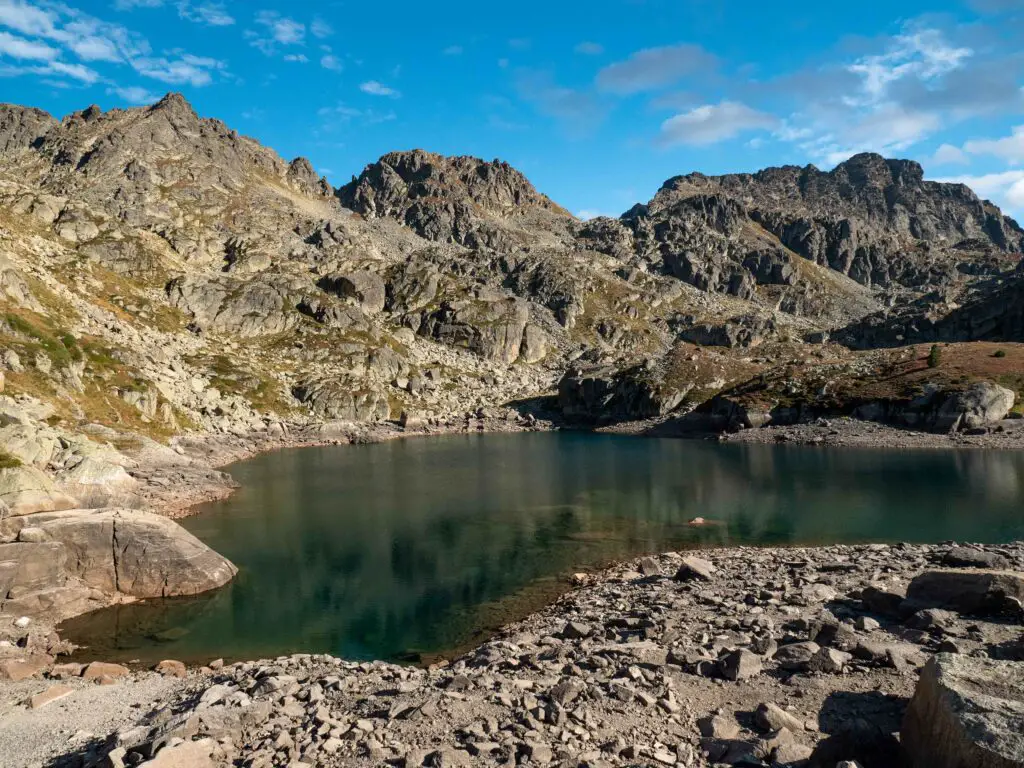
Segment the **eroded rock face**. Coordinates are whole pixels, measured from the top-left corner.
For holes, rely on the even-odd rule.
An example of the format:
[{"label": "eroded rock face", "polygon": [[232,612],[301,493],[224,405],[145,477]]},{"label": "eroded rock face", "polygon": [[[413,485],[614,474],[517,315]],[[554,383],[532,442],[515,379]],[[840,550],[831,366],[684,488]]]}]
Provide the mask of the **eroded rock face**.
[{"label": "eroded rock face", "polygon": [[689,390],[687,386],[678,387],[659,382],[656,374],[644,365],[622,370],[610,365],[594,365],[571,368],[558,384],[558,399],[563,415],[569,419],[587,421],[641,419],[666,415],[680,404]]},{"label": "eroded rock face", "polygon": [[[102,509],[40,513],[9,519],[0,524],[0,538],[19,538],[14,542],[0,545],[0,612],[6,610],[5,601],[17,600],[19,607],[30,613],[32,607],[61,614],[69,601],[79,601],[83,585],[107,596],[118,594],[141,598],[193,595],[225,585],[237,572],[235,566],[205,545],[172,520],[155,514],[136,510]],[[41,541],[23,542],[18,535],[25,531],[33,531],[33,538]],[[46,600],[29,601],[33,595],[46,595]]]},{"label": "eroded rock face", "polygon": [[1024,765],[1024,665],[1018,662],[996,661],[953,654],[939,654],[931,659],[923,670],[914,696],[907,710],[900,739],[912,768],[1019,768]]},{"label": "eroded rock face", "polygon": [[171,304],[192,314],[198,328],[228,332],[244,337],[252,337],[283,332],[292,328],[299,322],[299,316],[296,309],[301,297],[300,288],[280,276],[269,275],[262,279],[244,281],[225,276],[212,277],[198,275],[177,278],[168,285],[167,292]]},{"label": "eroded rock face", "polygon": [[438,310],[425,316],[417,332],[447,345],[465,348],[486,358],[508,364],[519,359],[530,311],[525,303],[517,298],[493,301],[472,300],[446,303]]}]

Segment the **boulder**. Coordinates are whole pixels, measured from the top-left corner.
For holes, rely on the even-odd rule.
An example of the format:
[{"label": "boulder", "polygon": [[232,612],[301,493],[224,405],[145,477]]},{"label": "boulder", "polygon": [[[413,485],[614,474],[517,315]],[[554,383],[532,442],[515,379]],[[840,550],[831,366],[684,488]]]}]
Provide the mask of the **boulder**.
[{"label": "boulder", "polygon": [[384,280],[377,274],[366,271],[341,274],[334,274],[321,279],[318,284],[322,289],[339,297],[354,300],[367,314],[375,314],[383,311],[385,306],[386,292]]},{"label": "boulder", "polygon": [[951,569],[925,572],[914,578],[908,587],[907,596],[903,609],[904,615],[925,608],[939,608],[952,610],[971,615],[989,615],[1001,613],[1013,607],[1012,600],[1024,602],[1024,574],[1011,571],[981,570],[959,570]]},{"label": "boulder", "polygon": [[520,299],[509,298],[495,301],[476,300],[468,301],[446,302],[437,310],[425,316],[417,331],[420,335],[447,345],[466,349],[488,360],[509,364],[518,360],[521,353],[525,331],[530,317],[528,304]]},{"label": "boulder", "polygon": [[679,581],[688,581],[692,580],[711,581],[717,571],[713,564],[705,559],[693,556],[687,556],[682,559],[681,564],[674,578]]},{"label": "boulder", "polygon": [[967,547],[955,547],[946,552],[942,559],[942,565],[954,568],[980,568],[1000,570],[1006,570],[1012,567],[1011,561],[1004,556],[993,552]]},{"label": "boulder", "polygon": [[[110,597],[118,594],[141,598],[193,595],[222,586],[238,572],[231,563],[201,542],[172,520],[152,513],[134,510],[105,509],[101,510],[72,510],[35,514],[7,521],[21,527],[17,531],[33,530],[42,532],[43,541],[0,544],[0,611],[13,610],[15,604],[27,613],[46,611],[64,613],[63,608],[95,589]],[[29,599],[33,594],[46,597],[33,603]]]},{"label": "boulder", "polygon": [[1011,390],[990,382],[979,382],[965,390],[949,395],[941,405],[935,418],[934,427],[937,431],[954,431],[978,428],[1003,420],[1014,406],[1015,393]]},{"label": "boulder", "polygon": [[1024,768],[1024,665],[1017,662],[999,661],[943,653],[932,658],[923,670],[903,723],[901,738],[910,768]]}]

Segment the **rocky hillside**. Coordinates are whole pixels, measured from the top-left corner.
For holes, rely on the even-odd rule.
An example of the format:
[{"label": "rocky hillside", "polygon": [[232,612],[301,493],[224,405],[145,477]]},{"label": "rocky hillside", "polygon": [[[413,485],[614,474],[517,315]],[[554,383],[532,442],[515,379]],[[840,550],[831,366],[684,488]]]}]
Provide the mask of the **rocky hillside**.
[{"label": "rocky hillside", "polygon": [[[776,168],[749,175],[673,177],[651,200],[618,218],[579,222],[506,163],[412,151],[386,154],[337,191],[301,157],[289,162],[218,121],[201,118],[181,96],[172,93],[151,107],[104,112],[94,106],[59,120],[33,108],[0,105],[0,378],[9,405],[40,416],[32,441],[61,440],[92,423],[115,429],[121,443],[188,432],[252,433],[299,423],[419,418],[444,422],[485,406],[524,403],[562,387],[565,415],[601,418],[609,401],[574,382],[602,378],[579,371],[598,370],[621,391],[613,415],[627,419],[690,410],[774,364],[815,354],[845,358],[847,347],[887,347],[932,340],[1024,341],[1020,318],[998,308],[1020,292],[1024,231],[965,187],[925,181],[917,164],[860,154],[825,174],[812,166]],[[1,444],[13,460],[46,469],[54,455],[8,438]],[[772,352],[761,363],[748,350],[761,344]]]}]

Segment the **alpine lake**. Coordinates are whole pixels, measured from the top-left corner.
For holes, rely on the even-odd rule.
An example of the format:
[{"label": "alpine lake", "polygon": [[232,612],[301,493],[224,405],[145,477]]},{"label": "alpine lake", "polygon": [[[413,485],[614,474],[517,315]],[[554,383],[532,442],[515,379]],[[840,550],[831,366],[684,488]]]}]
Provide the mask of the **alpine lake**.
[{"label": "alpine lake", "polygon": [[261,455],[228,468],[242,488],[226,500],[206,505],[183,526],[239,566],[238,578],[223,589],[198,597],[157,600],[116,606],[72,619],[61,626],[62,636],[84,646],[79,656],[146,663],[172,658],[190,662],[263,658],[293,653],[330,653],[345,658],[420,662],[472,646],[503,625],[541,607],[569,587],[568,575],[645,553],[732,545],[776,546],[868,542],[1009,541],[1024,538],[1024,452],[836,449],[779,445],[743,445],[567,432],[430,437],[367,445],[292,449]]}]

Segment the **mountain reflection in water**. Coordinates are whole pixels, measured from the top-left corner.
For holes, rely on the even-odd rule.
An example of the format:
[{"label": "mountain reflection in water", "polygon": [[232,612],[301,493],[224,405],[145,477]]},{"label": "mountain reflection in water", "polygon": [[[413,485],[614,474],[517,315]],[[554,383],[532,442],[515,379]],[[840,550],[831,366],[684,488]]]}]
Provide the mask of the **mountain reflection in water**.
[{"label": "mountain reflection in water", "polygon": [[[564,587],[564,574],[642,553],[688,547],[808,544],[867,541],[1005,541],[1024,537],[1024,454],[1006,452],[833,449],[648,439],[566,432],[411,439],[374,445],[298,449],[263,455],[230,468],[242,487],[231,499],[207,505],[199,516],[183,521],[187,528],[241,567],[237,581],[220,591],[196,598],[155,601],[106,609],[65,623],[65,636],[90,646],[87,655],[140,660],[262,657],[295,652],[330,652],[350,658],[402,658],[460,647],[480,639],[485,631],[541,605]],[[687,524],[697,516],[710,521],[705,527]]]}]

